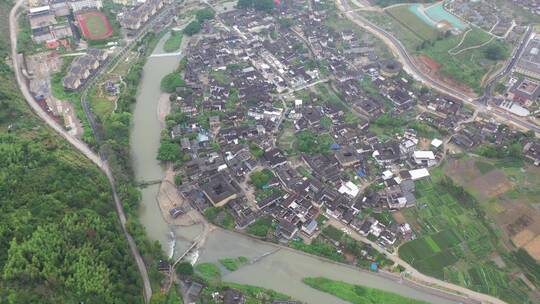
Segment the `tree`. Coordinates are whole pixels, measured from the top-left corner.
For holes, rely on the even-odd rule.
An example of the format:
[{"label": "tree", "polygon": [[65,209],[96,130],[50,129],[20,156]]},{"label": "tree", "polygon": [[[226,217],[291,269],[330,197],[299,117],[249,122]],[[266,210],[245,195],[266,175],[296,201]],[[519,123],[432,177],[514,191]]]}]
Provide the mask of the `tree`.
[{"label": "tree", "polygon": [[506,55],[506,51],[501,45],[497,44],[493,44],[486,48],[484,52],[486,57],[487,58],[494,61],[498,61],[504,59]]},{"label": "tree", "polygon": [[192,265],[188,262],[180,262],[176,267],[176,273],[182,277],[186,277],[190,276],[194,274],[194,270]]},{"label": "tree", "polygon": [[204,8],[206,9],[201,9],[196,12],[196,18],[199,23],[203,23],[204,21],[214,19],[215,15],[214,11],[213,10],[209,8]]},{"label": "tree", "polygon": [[251,182],[256,188],[261,189],[266,185],[267,185],[274,175],[271,171],[267,169],[263,169],[263,170],[255,172],[250,175],[250,180]]},{"label": "tree", "polygon": [[313,154],[325,154],[329,152],[331,144],[334,142],[331,136],[327,134],[318,135],[310,131],[301,131],[296,134],[296,146],[299,151],[304,153]]},{"label": "tree", "polygon": [[177,87],[180,87],[185,86],[185,82],[182,78],[180,74],[176,72],[174,72],[167,75],[162,79],[160,84],[161,90],[167,93],[171,93],[175,92]]},{"label": "tree", "polygon": [[179,159],[180,151],[179,147],[177,144],[169,142],[162,142],[158,150],[158,154],[157,159],[163,161],[174,161],[178,159]]},{"label": "tree", "polygon": [[257,144],[253,143],[252,142],[249,146],[250,151],[252,155],[256,158],[261,158],[263,156],[264,152]]},{"label": "tree", "polygon": [[202,28],[200,22],[196,20],[191,22],[185,27],[183,31],[185,35],[192,36],[200,32]]}]

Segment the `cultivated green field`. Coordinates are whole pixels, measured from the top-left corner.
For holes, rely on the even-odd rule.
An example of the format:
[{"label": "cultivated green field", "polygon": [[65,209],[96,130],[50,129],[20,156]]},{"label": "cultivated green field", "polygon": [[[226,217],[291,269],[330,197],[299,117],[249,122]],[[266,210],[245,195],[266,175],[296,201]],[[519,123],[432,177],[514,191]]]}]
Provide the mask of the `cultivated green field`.
[{"label": "cultivated green field", "polygon": [[[522,279],[513,275],[516,271],[528,272],[531,267],[518,267],[520,263],[514,262],[517,258],[515,254],[505,248],[501,241],[501,231],[493,225],[493,221],[487,216],[481,205],[474,197],[467,194],[460,194],[459,187],[449,186],[442,181],[447,181],[441,168],[432,171],[432,179],[416,182],[417,207],[405,210],[404,214],[420,237],[399,247],[399,256],[423,273],[461,285],[471,289],[496,296],[510,303],[533,303],[529,296],[531,292]],[[518,258],[525,264],[530,263],[530,259]]]}]

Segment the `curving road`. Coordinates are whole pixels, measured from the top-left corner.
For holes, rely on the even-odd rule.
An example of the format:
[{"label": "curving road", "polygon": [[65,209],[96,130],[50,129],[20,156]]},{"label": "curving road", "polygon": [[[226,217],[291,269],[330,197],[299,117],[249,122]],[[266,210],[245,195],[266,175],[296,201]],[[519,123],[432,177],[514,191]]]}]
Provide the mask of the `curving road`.
[{"label": "curving road", "polygon": [[126,216],[119,198],[117,194],[114,180],[109,167],[106,161],[92,150],[85,143],[71,135],[42,109],[35,101],[28,88],[26,81],[23,76],[17,50],[17,22],[16,13],[19,8],[24,4],[25,0],[18,0],[10,11],[9,20],[10,40],[13,66],[18,84],[21,92],[32,111],[58,134],[66,140],[95,164],[105,173],[111,186],[114,201],[117,214],[120,221],[121,227],[131,252],[134,258],[142,280],[144,289],[143,290],[145,301],[148,304],[152,295],[152,291],[145,263],[140,254],[133,238],[126,229]]},{"label": "curving road", "polygon": [[[335,0],[336,6],[349,20],[368,31],[380,39],[397,55],[405,70],[417,80],[427,85],[443,94],[450,96],[470,105],[482,112],[488,113],[496,117],[500,120],[504,120],[523,129],[530,130],[540,133],[540,127],[533,123],[510,114],[503,110],[493,107],[487,107],[487,99],[485,95],[477,99],[467,95],[462,92],[436,80],[422,72],[415,64],[412,57],[407,51],[403,44],[390,33],[376,25],[357,13],[357,9],[351,8],[347,0]],[[509,72],[516,63],[519,56],[515,55],[501,72]],[[520,50],[524,47],[525,43],[520,44]],[[524,39],[528,39],[529,35],[525,35]],[[521,51],[515,53],[517,54],[521,52]]]}]

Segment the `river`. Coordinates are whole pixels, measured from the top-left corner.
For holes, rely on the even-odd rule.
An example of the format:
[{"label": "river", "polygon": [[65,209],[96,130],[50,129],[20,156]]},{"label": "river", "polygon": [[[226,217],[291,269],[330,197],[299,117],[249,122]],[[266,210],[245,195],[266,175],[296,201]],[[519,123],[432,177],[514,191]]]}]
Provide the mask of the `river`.
[{"label": "river", "polygon": [[[302,283],[302,278],[312,276],[321,276],[390,291],[413,298],[439,304],[457,303],[406,286],[387,278],[342,265],[331,263],[284,248],[254,240],[239,234],[216,229],[211,232],[204,246],[199,253],[199,262],[216,262],[219,258],[244,256],[256,261],[252,264],[245,266],[234,272],[225,272],[223,279],[227,281],[249,284],[269,288],[289,295],[305,303],[320,304],[344,304],[347,303],[333,296],[312,289]],[[180,61],[181,56],[166,56],[162,57],[149,57],[144,67],[144,72],[138,91],[137,100],[133,114],[133,124],[131,132],[131,151],[135,174],[137,181],[152,181],[163,177],[163,168],[156,159],[161,129],[157,111],[157,103],[161,94],[160,89],[160,80],[167,74],[173,71]],[[145,228],[150,239],[159,241],[164,251],[173,256],[182,252],[199,233],[203,228],[199,225],[188,227],[171,227],[163,218],[156,200],[159,185],[153,185],[142,189],[142,200],[140,206],[140,221]],[[153,54],[161,54],[166,35],[157,46]]]}]

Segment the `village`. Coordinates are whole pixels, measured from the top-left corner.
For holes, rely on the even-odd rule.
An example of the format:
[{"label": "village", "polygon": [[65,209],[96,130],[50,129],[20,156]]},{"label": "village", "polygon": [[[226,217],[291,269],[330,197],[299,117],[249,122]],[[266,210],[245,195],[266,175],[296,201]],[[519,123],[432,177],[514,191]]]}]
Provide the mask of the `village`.
[{"label": "village", "polygon": [[[310,1],[313,10],[305,11],[302,4],[285,2],[278,17],[250,9],[222,13],[205,23],[198,39],[193,39],[177,73],[185,80],[171,96],[173,112],[167,119],[168,135],[162,139],[162,145],[179,147],[180,153],[164,159],[174,162],[177,176],[176,182],[185,202],[169,210],[172,218],[180,217],[192,208],[199,211],[215,224],[285,244],[318,242],[321,233],[329,224],[345,234],[392,252],[401,244],[417,237],[409,222],[395,220],[392,213],[416,206],[415,185],[419,180],[430,179],[430,170],[440,165],[450,153],[458,154],[484,146],[504,151],[518,139],[522,154],[538,165],[540,159],[539,141],[486,117],[482,117],[460,102],[417,85],[402,72],[399,62],[379,56],[372,36],[350,30],[337,30],[326,23],[330,13],[324,1]],[[364,259],[380,262],[365,252]],[[341,245],[337,241],[335,250],[342,251]]]}]

